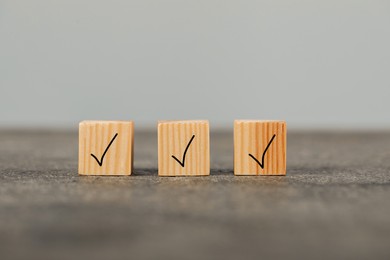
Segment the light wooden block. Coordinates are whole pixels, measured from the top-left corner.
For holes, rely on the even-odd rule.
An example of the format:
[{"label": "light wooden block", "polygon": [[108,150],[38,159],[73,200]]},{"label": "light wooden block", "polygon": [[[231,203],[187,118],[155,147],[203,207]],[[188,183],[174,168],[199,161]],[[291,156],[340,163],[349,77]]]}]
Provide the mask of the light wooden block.
[{"label": "light wooden block", "polygon": [[234,123],[234,175],[286,175],[286,123],[282,121],[241,120],[236,120]]},{"label": "light wooden block", "polygon": [[133,155],[134,133],[134,125],[132,121],[84,121],[79,124],[79,175],[131,175],[133,167]]},{"label": "light wooden block", "polygon": [[210,173],[209,123],[207,120],[190,120],[186,121],[158,121],[158,176],[196,176],[209,175]]}]

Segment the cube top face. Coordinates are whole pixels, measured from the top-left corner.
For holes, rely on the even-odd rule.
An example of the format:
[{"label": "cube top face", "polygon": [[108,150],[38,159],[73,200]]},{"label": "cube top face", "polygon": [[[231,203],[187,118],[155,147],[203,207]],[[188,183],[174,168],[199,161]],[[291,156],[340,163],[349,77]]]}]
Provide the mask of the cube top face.
[{"label": "cube top face", "polygon": [[87,124],[99,124],[103,125],[110,124],[129,124],[134,125],[134,123],[133,121],[117,120],[85,120],[81,122],[80,121],[79,126]]},{"label": "cube top face", "polygon": [[79,124],[79,175],[131,175],[133,166],[134,125],[133,121],[84,121]]},{"label": "cube top face", "polygon": [[235,120],[234,123],[282,123],[286,124],[285,121],[277,120],[255,120],[250,119],[246,120]]},{"label": "cube top face", "polygon": [[209,121],[207,120],[159,120],[158,122],[159,126],[161,124],[171,124],[169,123],[178,124],[191,124],[189,123],[193,124],[196,123],[205,124],[209,124]]},{"label": "cube top face", "polygon": [[209,122],[206,120],[189,120],[187,121],[159,121],[158,126],[158,172],[159,176],[201,176],[210,174],[210,159],[209,136]]},{"label": "cube top face", "polygon": [[235,120],[234,125],[234,175],[286,175],[286,121],[262,120]]}]

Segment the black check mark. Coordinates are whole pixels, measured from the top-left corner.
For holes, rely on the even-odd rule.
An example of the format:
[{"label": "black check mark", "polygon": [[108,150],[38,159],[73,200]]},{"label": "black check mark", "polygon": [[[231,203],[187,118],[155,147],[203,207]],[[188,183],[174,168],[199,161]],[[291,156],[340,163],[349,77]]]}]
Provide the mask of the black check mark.
[{"label": "black check mark", "polygon": [[174,158],[184,169],[185,164],[185,160],[186,154],[191,143],[195,137],[195,135],[193,135],[191,139],[187,145],[186,149],[185,150],[183,155],[182,162],[179,160],[173,155],[172,156],[173,160]]},{"label": "black check mark", "polygon": [[98,159],[95,155],[91,153],[91,156],[96,160],[100,167],[102,166],[104,158],[108,150],[114,141],[115,139],[118,135],[118,133],[116,133],[108,145],[103,154],[100,161]]},{"label": "black check mark", "polygon": [[267,151],[273,141],[276,136],[275,134],[274,134],[269,142],[262,155],[262,160],[261,164],[252,154],[249,154],[250,157],[255,160],[262,169],[264,169],[264,158]]}]

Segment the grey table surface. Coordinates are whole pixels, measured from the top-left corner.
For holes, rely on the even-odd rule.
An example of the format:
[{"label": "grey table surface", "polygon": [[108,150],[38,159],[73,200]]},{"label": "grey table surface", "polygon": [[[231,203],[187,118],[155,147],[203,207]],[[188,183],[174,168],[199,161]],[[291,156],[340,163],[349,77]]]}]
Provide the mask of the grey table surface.
[{"label": "grey table surface", "polygon": [[288,134],[287,176],[233,176],[233,138],[230,132],[211,133],[211,177],[157,177],[157,141],[155,132],[138,131],[135,136],[135,174],[127,177],[78,177],[77,172],[77,131],[35,131],[1,130],[0,137],[0,259],[241,259],[279,258],[298,259],[306,258],[325,259],[390,259],[390,133],[380,132],[365,133],[331,132],[293,132]]}]

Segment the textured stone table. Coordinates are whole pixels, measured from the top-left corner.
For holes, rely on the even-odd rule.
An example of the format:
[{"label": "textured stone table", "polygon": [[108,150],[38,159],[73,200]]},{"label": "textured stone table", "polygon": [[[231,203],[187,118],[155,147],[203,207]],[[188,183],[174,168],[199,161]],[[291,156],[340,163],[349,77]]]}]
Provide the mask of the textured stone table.
[{"label": "textured stone table", "polygon": [[288,133],[288,175],[284,177],[233,177],[232,133],[216,133],[211,136],[212,175],[208,177],[157,177],[157,152],[155,132],[135,132],[135,175],[128,177],[78,177],[77,172],[77,132],[45,131],[9,131],[2,130],[0,137],[0,260],[21,258],[36,259],[116,259],[232,259],[272,257],[327,259],[390,259],[390,133]]}]

